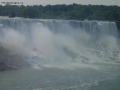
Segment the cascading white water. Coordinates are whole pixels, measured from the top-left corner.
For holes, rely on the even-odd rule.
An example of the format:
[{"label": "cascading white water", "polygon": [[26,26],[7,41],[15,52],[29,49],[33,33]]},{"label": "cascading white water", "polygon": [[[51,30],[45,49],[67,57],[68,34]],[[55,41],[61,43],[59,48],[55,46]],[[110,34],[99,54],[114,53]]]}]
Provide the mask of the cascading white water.
[{"label": "cascading white water", "polygon": [[12,54],[19,54],[21,55],[34,66],[59,66],[63,65],[65,66],[70,65],[74,63],[85,63],[106,62],[116,62],[120,60],[119,52],[119,48],[118,41],[117,42],[118,35],[116,26],[115,22],[97,21],[87,21],[59,20],[53,20],[35,19],[31,19],[13,18],[15,19],[7,18],[0,18],[0,45],[10,50],[11,50]]},{"label": "cascading white water", "polygon": [[15,55],[17,54],[22,56],[35,68],[28,68],[14,71],[10,71],[0,72],[0,90],[57,90],[112,90],[117,90],[120,86],[119,87],[120,79],[120,48],[118,35],[116,26],[116,22],[98,21],[92,21],[84,20],[86,21],[62,20],[29,19],[21,18],[8,18],[2,17],[0,20],[0,46],[10,50],[10,54]]}]

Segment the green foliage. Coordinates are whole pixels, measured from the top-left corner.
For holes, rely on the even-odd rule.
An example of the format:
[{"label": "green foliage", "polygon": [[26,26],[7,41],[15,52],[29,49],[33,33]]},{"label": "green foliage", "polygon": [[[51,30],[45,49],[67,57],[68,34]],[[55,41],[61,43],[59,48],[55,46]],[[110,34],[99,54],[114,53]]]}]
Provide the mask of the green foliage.
[{"label": "green foliage", "polygon": [[0,16],[4,16],[15,17],[15,16],[28,18],[32,18],[49,19],[67,19],[82,20],[86,19],[95,20],[105,20],[116,21],[120,21],[120,7],[116,6],[112,6],[96,5],[83,5],[72,3],[74,4],[66,5],[65,4],[59,5],[60,4],[56,5],[48,5],[44,6],[40,5],[26,6],[21,5],[21,6],[10,5],[6,5],[4,6],[0,5]]},{"label": "green foliage", "polygon": [[38,18],[38,12],[35,8],[29,7],[25,7],[27,8],[23,9],[22,13],[23,17],[28,18]]},{"label": "green foliage", "polygon": [[15,13],[14,12],[10,12],[9,17],[15,17]]}]

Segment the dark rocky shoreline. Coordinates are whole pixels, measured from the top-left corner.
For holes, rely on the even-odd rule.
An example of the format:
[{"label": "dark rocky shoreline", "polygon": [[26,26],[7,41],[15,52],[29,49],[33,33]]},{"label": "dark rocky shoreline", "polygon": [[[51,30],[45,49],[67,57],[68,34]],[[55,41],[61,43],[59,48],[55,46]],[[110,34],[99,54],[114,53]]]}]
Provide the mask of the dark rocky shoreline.
[{"label": "dark rocky shoreline", "polygon": [[120,21],[115,21],[117,26],[119,38],[120,38]]},{"label": "dark rocky shoreline", "polygon": [[26,61],[25,61],[23,57],[19,55],[11,55],[9,50],[6,49],[0,46],[0,71],[13,70],[17,70],[22,69],[28,67],[30,67],[30,64]]}]

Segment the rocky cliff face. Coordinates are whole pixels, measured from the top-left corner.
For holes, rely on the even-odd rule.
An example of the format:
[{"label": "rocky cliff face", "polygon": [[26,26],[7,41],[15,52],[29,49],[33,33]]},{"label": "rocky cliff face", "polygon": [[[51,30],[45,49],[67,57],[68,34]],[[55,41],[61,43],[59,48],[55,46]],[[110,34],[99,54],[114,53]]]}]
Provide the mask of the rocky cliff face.
[{"label": "rocky cliff face", "polygon": [[120,21],[116,21],[117,28],[120,30]]},{"label": "rocky cliff face", "polygon": [[119,39],[120,37],[120,21],[116,21],[116,23],[118,31]]},{"label": "rocky cliff face", "polygon": [[12,55],[10,51],[0,46],[0,71],[11,70],[15,70],[24,68],[29,67],[30,67],[30,64],[26,61],[25,61],[23,57],[19,55]]}]

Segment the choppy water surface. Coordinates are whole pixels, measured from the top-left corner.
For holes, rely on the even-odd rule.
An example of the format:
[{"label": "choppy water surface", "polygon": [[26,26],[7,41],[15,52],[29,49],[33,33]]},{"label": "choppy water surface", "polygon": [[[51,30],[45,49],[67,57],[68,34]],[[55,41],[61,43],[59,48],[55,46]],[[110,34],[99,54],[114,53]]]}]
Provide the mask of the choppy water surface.
[{"label": "choppy water surface", "polygon": [[68,69],[62,68],[50,68],[36,69],[30,68],[22,70],[14,71],[9,71],[1,72],[0,75],[0,89],[3,90],[102,90],[110,90],[119,89],[120,77],[118,75],[120,71],[120,69],[119,65],[106,64],[102,65],[98,64],[100,65],[85,66],[87,65],[81,67],[75,68],[73,67]]}]

